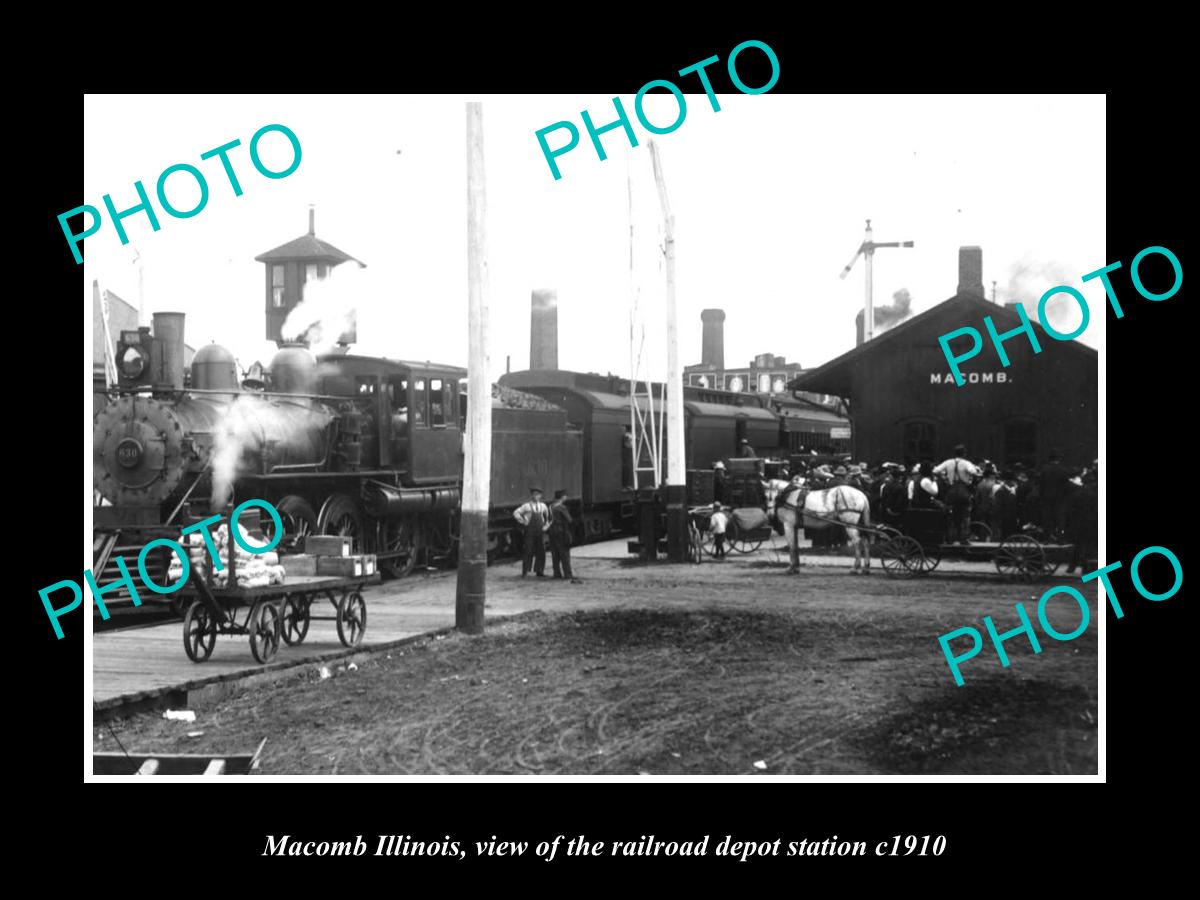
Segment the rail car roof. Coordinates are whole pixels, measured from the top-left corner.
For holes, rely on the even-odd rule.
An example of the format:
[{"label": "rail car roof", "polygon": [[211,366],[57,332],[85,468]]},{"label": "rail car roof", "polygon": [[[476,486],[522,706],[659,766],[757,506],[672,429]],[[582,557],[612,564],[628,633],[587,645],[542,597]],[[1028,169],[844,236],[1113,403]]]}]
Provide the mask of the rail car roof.
[{"label": "rail car roof", "polygon": [[428,372],[432,371],[451,374],[464,378],[468,371],[462,367],[425,361],[394,360],[382,357],[375,357],[344,354],[324,354],[316,358],[319,363],[336,363],[344,361],[358,364],[353,368],[367,368],[374,367],[382,369],[404,370],[412,372]]},{"label": "rail car roof", "polygon": [[775,414],[758,406],[734,406],[696,401],[685,401],[684,406],[695,415],[707,417],[734,418],[745,418],[763,420],[773,422],[777,419]]}]

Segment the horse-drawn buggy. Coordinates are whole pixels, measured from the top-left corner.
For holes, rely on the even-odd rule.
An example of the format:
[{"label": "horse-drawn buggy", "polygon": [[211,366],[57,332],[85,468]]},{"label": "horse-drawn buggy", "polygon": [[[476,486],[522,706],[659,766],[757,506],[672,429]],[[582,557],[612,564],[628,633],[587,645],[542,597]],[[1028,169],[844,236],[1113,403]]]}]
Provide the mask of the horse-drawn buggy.
[{"label": "horse-drawn buggy", "polygon": [[[991,559],[999,573],[1011,578],[1030,580],[1051,575],[1069,558],[1074,548],[1071,544],[1040,541],[1033,533],[1023,532],[1010,535],[997,542],[987,540],[968,543],[952,543],[945,540],[950,512],[944,508],[911,508],[905,511],[899,528],[882,524],[870,529],[876,536],[876,553],[887,574],[901,576],[925,575],[935,570],[944,557],[978,562]],[[990,534],[982,523],[972,523],[971,535]]]}]

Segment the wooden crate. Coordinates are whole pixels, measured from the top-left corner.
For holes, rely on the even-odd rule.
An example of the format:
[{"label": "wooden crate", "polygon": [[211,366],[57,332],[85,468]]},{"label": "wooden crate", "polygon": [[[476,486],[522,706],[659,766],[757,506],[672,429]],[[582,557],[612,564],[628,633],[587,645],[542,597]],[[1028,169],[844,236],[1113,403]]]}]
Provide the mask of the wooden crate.
[{"label": "wooden crate", "polygon": [[348,536],[320,535],[308,535],[305,539],[305,553],[315,556],[349,557],[353,554],[352,538]]},{"label": "wooden crate", "polygon": [[316,558],[317,562],[317,574],[342,577],[356,577],[364,575],[363,558],[359,556],[340,557],[336,556],[321,556]]}]

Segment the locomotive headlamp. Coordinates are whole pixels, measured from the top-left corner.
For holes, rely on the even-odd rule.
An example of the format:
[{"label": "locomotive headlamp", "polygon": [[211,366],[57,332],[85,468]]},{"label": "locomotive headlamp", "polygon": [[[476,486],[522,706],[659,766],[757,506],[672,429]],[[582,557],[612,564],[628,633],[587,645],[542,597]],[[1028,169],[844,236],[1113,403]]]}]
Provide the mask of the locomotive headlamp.
[{"label": "locomotive headlamp", "polygon": [[142,350],[133,346],[127,346],[121,354],[120,363],[121,372],[126,378],[135,379],[143,373],[146,367],[146,358]]}]

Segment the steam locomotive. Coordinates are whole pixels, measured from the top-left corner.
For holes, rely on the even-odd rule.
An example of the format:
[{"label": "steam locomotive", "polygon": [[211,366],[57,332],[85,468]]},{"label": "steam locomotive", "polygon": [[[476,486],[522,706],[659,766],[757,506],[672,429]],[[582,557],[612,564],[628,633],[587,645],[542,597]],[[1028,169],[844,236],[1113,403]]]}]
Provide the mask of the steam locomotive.
[{"label": "steam locomotive", "polygon": [[[334,353],[314,357],[303,345],[281,345],[268,367],[239,380],[233,355],[215,343],[199,349],[184,377],[183,313],[156,313],[153,327],[121,332],[116,357],[119,380],[94,418],[94,487],[102,502],[94,508],[96,570],[101,584],[116,580],[115,557],[135,555],[150,539],[175,536],[182,527],[251,497],[270,501],[282,516],[284,551],[297,548],[309,533],[349,535],[359,552],[377,553],[381,571],[403,577],[419,562],[454,561],[462,477],[466,371],[462,367]],[[506,373],[492,392],[493,437],[489,534],[491,550],[502,553],[513,536],[512,510],[527,499],[529,486],[568,490],[580,541],[604,538],[632,526],[634,514],[628,433],[633,399],[626,379],[556,370]],[[765,455],[796,449],[789,416],[759,396],[685,387],[685,449],[688,469],[711,470],[712,461],[733,456],[744,438]],[[168,558],[149,559],[150,575],[162,584]],[[663,386],[652,386],[660,402]]]}]

